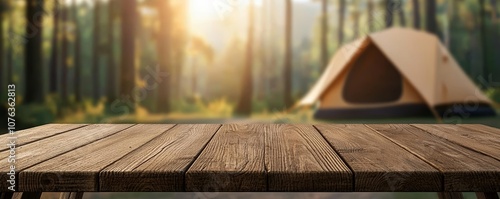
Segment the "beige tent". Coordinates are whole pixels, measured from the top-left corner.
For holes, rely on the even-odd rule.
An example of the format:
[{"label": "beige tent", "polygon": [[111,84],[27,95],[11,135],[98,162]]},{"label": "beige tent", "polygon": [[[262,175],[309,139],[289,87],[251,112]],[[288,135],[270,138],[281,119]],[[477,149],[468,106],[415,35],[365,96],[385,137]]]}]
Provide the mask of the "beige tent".
[{"label": "beige tent", "polygon": [[491,107],[491,102],[474,84],[460,68],[455,60],[435,36],[427,33],[408,29],[392,28],[367,36],[342,47],[331,60],[328,66],[319,80],[306,96],[298,102],[297,106],[309,106],[319,102],[319,107],[315,115],[318,118],[357,118],[413,116],[432,115],[442,117],[446,117],[458,114],[465,117],[476,116],[495,115],[495,111]]}]

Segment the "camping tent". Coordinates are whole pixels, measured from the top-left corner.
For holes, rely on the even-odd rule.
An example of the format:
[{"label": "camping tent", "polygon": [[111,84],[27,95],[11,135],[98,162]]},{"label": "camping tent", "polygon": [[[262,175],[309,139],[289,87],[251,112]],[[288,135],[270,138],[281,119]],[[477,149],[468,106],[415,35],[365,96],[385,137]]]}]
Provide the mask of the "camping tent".
[{"label": "camping tent", "polygon": [[309,106],[320,102],[315,118],[331,119],[340,118],[359,118],[417,116],[432,115],[442,117],[458,115],[466,117],[473,116],[487,116],[496,114],[491,105],[491,101],[481,92],[460,68],[458,64],[436,36],[427,33],[414,30],[398,28],[392,28],[366,36],[342,47],[334,56],[318,81],[305,97],[298,102],[297,106]]}]

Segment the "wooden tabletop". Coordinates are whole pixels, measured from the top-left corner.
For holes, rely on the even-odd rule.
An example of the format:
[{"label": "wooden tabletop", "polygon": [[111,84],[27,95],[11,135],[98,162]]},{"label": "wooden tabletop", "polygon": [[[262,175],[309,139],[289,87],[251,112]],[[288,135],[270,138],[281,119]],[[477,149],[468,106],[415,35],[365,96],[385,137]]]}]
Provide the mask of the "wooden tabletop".
[{"label": "wooden tabletop", "polygon": [[[482,125],[413,125],[401,124],[395,125],[329,124],[307,125],[277,124],[148,124],[94,124],[90,125],[66,124],[51,124],[16,132],[16,190],[25,192],[140,191],[198,192],[205,191],[363,191],[376,192],[380,191],[487,192],[500,192],[500,130]],[[8,191],[7,181],[10,164],[7,160],[0,161],[0,188],[2,192]],[[6,160],[10,152],[8,145],[2,144],[0,148],[1,157]],[[1,135],[0,140],[7,142],[9,135]]]}]

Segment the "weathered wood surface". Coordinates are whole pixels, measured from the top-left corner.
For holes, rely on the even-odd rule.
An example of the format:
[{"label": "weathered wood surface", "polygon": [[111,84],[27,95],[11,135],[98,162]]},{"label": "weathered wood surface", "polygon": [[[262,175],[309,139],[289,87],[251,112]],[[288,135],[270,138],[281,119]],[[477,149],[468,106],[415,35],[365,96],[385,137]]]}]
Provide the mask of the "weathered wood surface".
[{"label": "weathered wood surface", "polygon": [[[73,130],[71,133],[64,133],[56,135],[48,139],[44,139],[31,143],[16,147],[15,164],[15,169],[17,173],[36,164],[65,153],[72,150],[83,146],[116,133],[132,126],[131,124],[98,124],[87,126]],[[0,161],[0,172],[3,174],[9,172],[10,164],[8,161]],[[0,183],[0,191],[9,191],[6,183]],[[2,158],[9,156],[9,151],[0,152]],[[6,182],[8,175],[1,175],[0,178],[1,182]],[[58,128],[58,132],[62,127]]]},{"label": "weathered wood surface", "polygon": [[440,170],[444,178],[444,192],[463,192],[472,191],[491,192],[500,191],[500,162],[493,158],[477,152],[468,149],[460,145],[451,142],[445,139],[431,134],[423,130],[410,125],[399,124],[401,125],[367,125],[376,130],[381,134]]},{"label": "weathered wood surface", "polygon": [[224,125],[218,132],[198,157],[190,168],[186,173],[186,190],[195,192],[226,191],[267,191],[267,181],[264,160],[265,136],[264,131],[265,125],[255,125],[235,124],[233,125]]},{"label": "weathered wood surface", "polygon": [[430,133],[437,136],[458,144],[467,148],[489,156],[494,158],[500,161],[500,132],[496,133],[492,131],[481,131],[486,126],[480,125],[465,125],[461,126],[453,125],[427,125],[415,124],[414,126]]},{"label": "weathered wood surface", "polygon": [[[19,131],[15,131],[14,134],[15,139],[14,140],[17,147],[40,140],[46,138],[66,132],[83,127],[88,125],[86,124],[49,124],[37,127]],[[0,140],[9,140],[13,136],[9,134],[0,135]],[[0,151],[4,151],[10,149],[7,145],[2,143],[0,147]]]},{"label": "weathered wood surface", "polygon": [[172,125],[136,125],[121,132],[119,132],[108,137],[71,151],[36,165],[25,170],[19,174],[20,178],[19,186],[22,191],[41,191],[64,192],[73,192],[98,191],[97,183],[99,172],[107,166],[151,140],[174,126]]},{"label": "weathered wood surface", "polygon": [[[348,125],[237,124],[211,125],[193,124],[177,125],[159,124],[151,125],[103,124],[99,125],[48,125],[18,132],[24,143],[16,147],[17,191],[33,192],[132,191],[326,191],[431,191],[442,192],[442,197],[456,197],[453,192],[467,191],[480,192],[491,192],[500,191],[500,130],[482,125]],[[0,167],[2,181],[7,180],[8,162],[2,161]],[[6,159],[10,151],[3,150],[0,155]],[[6,191],[7,183],[0,183],[1,190]],[[67,197],[81,197],[68,192]],[[495,196],[490,193],[483,196]]]},{"label": "weathered wood surface", "polygon": [[282,124],[280,125],[267,125],[262,129],[266,139],[265,158],[265,163],[268,175],[268,191],[352,191],[353,178],[352,172],[339,156],[329,145],[312,125],[300,125]]},{"label": "weathered wood surface", "polygon": [[332,125],[325,124],[321,125],[315,125],[328,141],[343,158],[350,167],[355,172],[355,191],[441,191],[443,183],[438,170],[434,168],[416,156],[404,150],[404,149],[378,134],[373,130],[363,125],[346,125],[338,124]]},{"label": "weathered wood surface", "polygon": [[137,150],[125,156],[111,165],[105,168],[100,174],[100,191],[126,191],[130,192],[145,191],[155,191],[159,190],[168,191],[184,191],[184,174],[188,168],[218,129],[221,125],[212,124],[206,125],[194,125],[178,125],[145,145]]}]

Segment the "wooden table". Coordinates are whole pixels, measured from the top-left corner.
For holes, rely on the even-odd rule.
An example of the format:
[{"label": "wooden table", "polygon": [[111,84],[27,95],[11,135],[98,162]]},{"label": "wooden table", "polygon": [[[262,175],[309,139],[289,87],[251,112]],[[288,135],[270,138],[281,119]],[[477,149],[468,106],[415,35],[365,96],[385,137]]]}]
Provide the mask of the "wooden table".
[{"label": "wooden table", "polygon": [[[6,160],[11,150],[6,144],[1,144],[0,187],[4,197],[39,197],[41,192],[64,192],[66,198],[79,198],[82,192],[148,192],[152,191],[159,192],[274,192],[278,191],[337,192],[439,192],[440,198],[461,198],[461,192],[476,192],[479,198],[497,198],[500,190],[500,130],[482,125],[413,125],[401,124],[395,125],[329,124],[307,125],[275,124],[149,124],[95,124],[91,125],[69,124],[50,124],[16,132],[16,190],[25,194],[9,192],[7,182],[10,163]],[[0,141],[8,143],[8,135],[2,135]]]}]

